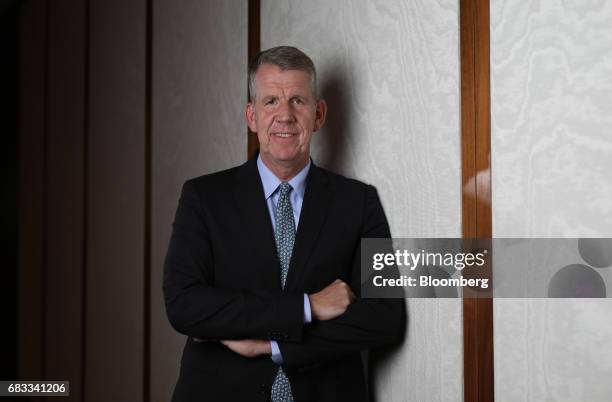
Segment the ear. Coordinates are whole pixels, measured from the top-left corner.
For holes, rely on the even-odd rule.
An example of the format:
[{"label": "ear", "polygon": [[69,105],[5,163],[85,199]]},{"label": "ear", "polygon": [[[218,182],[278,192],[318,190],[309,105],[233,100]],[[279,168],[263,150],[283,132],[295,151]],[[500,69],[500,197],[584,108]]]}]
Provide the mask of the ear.
[{"label": "ear", "polygon": [[315,114],[315,123],[313,131],[317,131],[324,125],[327,111],[327,105],[325,100],[322,99],[317,102]]},{"label": "ear", "polygon": [[257,129],[255,117],[255,112],[254,108],[255,108],[254,104],[252,102],[248,102],[246,107],[245,114],[247,124],[251,132],[256,133]]}]

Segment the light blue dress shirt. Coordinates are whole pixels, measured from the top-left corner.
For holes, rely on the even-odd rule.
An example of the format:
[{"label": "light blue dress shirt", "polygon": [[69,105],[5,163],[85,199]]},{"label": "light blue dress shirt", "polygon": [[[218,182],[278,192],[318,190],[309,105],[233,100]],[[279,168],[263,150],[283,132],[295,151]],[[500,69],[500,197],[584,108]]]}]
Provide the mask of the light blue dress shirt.
[{"label": "light blue dress shirt", "polygon": [[[273,228],[275,228],[275,220],[276,206],[278,202],[279,194],[277,190],[281,182],[269,169],[263,162],[259,154],[257,160],[257,165],[263,188]],[[293,190],[288,197],[293,210],[296,230],[297,230],[306,187],[306,178],[312,163],[310,162],[295,176],[288,182],[291,186]],[[278,364],[282,364],[283,360],[277,341],[271,341],[272,356],[271,357],[274,362]],[[312,321],[311,308],[308,295],[304,293],[304,322],[309,323]]]}]

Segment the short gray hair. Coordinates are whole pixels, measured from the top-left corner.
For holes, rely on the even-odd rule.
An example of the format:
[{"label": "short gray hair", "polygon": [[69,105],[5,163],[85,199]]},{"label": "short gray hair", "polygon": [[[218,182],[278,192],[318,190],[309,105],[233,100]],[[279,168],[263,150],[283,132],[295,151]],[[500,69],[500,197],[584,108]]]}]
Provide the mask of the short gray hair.
[{"label": "short gray hair", "polygon": [[307,72],[310,77],[312,94],[317,98],[316,83],[316,70],[313,62],[310,57],[297,48],[289,46],[277,46],[261,52],[250,62],[248,70],[248,79],[249,97],[251,102],[255,102],[256,93],[255,78],[257,71],[262,64],[269,64],[277,66],[282,70],[298,70]]}]

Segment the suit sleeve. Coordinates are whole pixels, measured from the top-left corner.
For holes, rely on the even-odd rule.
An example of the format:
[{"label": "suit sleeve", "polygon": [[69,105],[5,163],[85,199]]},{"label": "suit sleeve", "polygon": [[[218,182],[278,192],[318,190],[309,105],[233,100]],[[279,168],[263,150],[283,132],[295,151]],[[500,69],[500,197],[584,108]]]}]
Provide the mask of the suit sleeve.
[{"label": "suit sleeve", "polygon": [[184,184],[176,215],[164,267],[163,288],[167,315],[172,326],[179,332],[189,336],[210,340],[255,338],[262,339],[280,339],[295,342],[301,341],[303,326],[303,295],[282,292],[272,293],[261,291],[239,291],[223,289],[214,286],[214,256],[212,252],[211,241],[197,187],[191,180]]},{"label": "suit sleeve", "polygon": [[[325,321],[317,321],[304,328],[302,341],[298,343],[288,342],[278,342],[285,366],[291,368],[307,367],[339,359],[347,355],[358,351],[370,349],[399,340],[403,328],[402,323],[405,315],[403,299],[366,299],[360,298],[361,277],[360,256],[360,246],[355,250],[352,265],[351,287],[357,296],[356,301],[349,306],[344,314],[333,320]],[[361,238],[386,238],[390,237],[389,227],[381,204],[374,187],[368,186],[365,197],[363,228]]]}]

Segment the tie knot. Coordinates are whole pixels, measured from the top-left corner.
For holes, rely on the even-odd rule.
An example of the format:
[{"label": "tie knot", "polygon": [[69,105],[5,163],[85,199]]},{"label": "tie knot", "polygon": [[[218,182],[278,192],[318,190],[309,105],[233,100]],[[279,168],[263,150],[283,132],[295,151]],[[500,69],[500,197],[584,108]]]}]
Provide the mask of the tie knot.
[{"label": "tie knot", "polygon": [[287,182],[281,182],[279,186],[279,197],[287,196],[290,192],[292,190],[292,186]]}]

